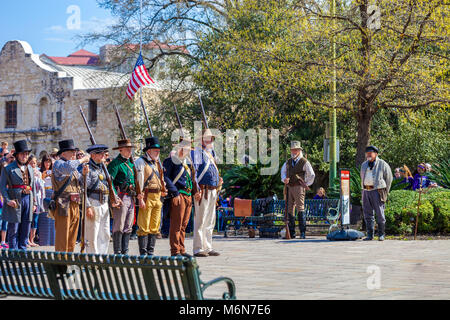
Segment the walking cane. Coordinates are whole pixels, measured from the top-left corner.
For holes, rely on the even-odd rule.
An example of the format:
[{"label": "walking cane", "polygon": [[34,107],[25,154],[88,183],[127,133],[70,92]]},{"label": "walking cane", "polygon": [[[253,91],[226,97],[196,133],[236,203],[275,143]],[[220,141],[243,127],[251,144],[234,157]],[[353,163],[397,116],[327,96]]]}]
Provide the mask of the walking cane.
[{"label": "walking cane", "polygon": [[418,225],[418,220],[420,212],[421,197],[422,191],[422,177],[420,178],[419,195],[417,211],[415,227],[414,240],[416,240]]}]

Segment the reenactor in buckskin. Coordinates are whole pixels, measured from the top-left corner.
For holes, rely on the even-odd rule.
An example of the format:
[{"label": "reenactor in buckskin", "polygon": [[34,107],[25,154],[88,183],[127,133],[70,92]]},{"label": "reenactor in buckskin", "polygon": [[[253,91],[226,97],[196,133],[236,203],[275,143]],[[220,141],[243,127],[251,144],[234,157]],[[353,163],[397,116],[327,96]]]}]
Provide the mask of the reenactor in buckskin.
[{"label": "reenactor in buckskin", "polygon": [[210,129],[205,129],[201,141],[201,146],[192,151],[191,159],[193,159],[194,166],[196,173],[196,179],[200,188],[200,192],[196,195],[194,204],[195,208],[193,252],[196,257],[218,256],[221,254],[212,248],[212,239],[216,218],[216,203],[218,196],[218,191],[223,181],[219,175],[219,171],[216,164],[215,154],[213,147],[214,137]]},{"label": "reenactor in buckskin", "polygon": [[14,142],[14,154],[15,160],[4,168],[1,173],[0,182],[0,190],[4,201],[4,205],[2,215],[2,219],[8,222],[8,228],[7,233],[9,248],[14,249],[27,250],[27,240],[29,235],[31,224],[31,217],[36,207],[35,192],[34,175],[31,167],[26,164],[31,150],[29,149],[25,140]]},{"label": "reenactor in buckskin", "polygon": [[294,207],[296,207],[298,211],[298,215],[300,234],[300,239],[305,239],[306,229],[306,214],[304,205],[306,192],[313,183],[314,182],[315,174],[310,163],[303,155],[303,149],[299,141],[291,141],[291,158],[286,162],[284,164],[281,170],[281,179],[288,187],[287,195],[288,207],[288,219],[289,231],[292,238],[295,239],[295,218]]},{"label": "reenactor in buckskin", "polygon": [[106,159],[106,153],[108,146],[99,144],[89,147],[86,151],[91,156],[88,166],[88,172],[86,176],[87,197],[86,200],[86,215],[84,223],[85,229],[85,233],[84,242],[85,240],[86,253],[101,254],[107,254],[110,238],[109,190],[107,181],[101,165]]},{"label": "reenactor in buckskin", "polygon": [[[54,199],[56,203],[56,208],[53,217],[55,220],[55,251],[60,252],[74,252],[79,224],[80,218],[79,206],[81,201],[81,188],[83,177],[89,170],[87,166],[83,166],[81,175],[77,170],[80,165],[88,162],[91,156],[87,155],[80,159],[76,160],[76,150],[73,139],[65,140],[59,142],[59,150],[57,154],[59,158],[53,165],[52,184],[54,192]],[[49,213],[52,214],[52,209]]]},{"label": "reenactor in buckskin", "polygon": [[190,218],[192,207],[192,195],[197,194],[199,189],[195,179],[195,170],[190,160],[191,140],[184,137],[182,141],[176,146],[174,155],[165,159],[163,164],[164,168],[164,177],[168,191],[168,195],[171,199],[169,212],[170,218],[170,228],[169,235],[171,251],[172,256],[180,256],[192,257],[186,251],[184,243],[185,237],[185,232]]},{"label": "reenactor in buckskin", "polygon": [[144,155],[135,161],[135,163],[138,174],[139,185],[142,186],[143,194],[138,196],[138,200],[144,200],[145,206],[140,208],[137,223],[139,228],[137,232],[139,249],[140,255],[153,255],[156,242],[156,237],[159,232],[162,205],[161,198],[167,195],[165,191],[165,187],[163,171],[159,163],[160,145],[157,137],[145,138],[145,148],[143,149]]},{"label": "reenactor in buckskin", "polygon": [[[108,165],[108,170],[113,180],[113,183],[123,204],[120,208],[113,208],[113,225],[112,230],[114,254],[128,254],[129,242],[132,231],[134,217],[136,190],[134,166],[130,159],[132,156],[132,149],[134,147],[129,139],[118,140],[118,146],[112,150],[117,150],[121,153]],[[140,201],[140,206],[144,206],[142,198]]]}]

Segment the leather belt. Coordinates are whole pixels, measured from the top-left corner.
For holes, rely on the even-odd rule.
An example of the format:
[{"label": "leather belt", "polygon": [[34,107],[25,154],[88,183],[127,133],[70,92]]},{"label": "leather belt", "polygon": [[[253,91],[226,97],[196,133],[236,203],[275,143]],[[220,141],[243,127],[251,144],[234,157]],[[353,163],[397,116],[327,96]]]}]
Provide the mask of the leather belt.
[{"label": "leather belt", "polygon": [[102,204],[103,204],[108,201],[109,195],[102,192],[92,192],[89,197],[90,198],[96,200],[97,200]]},{"label": "leather belt", "polygon": [[159,193],[162,191],[159,189],[145,189],[145,192],[148,193]]},{"label": "leather belt", "polygon": [[219,188],[217,186],[203,185],[201,184],[199,185],[202,190],[215,190]]},{"label": "leather belt", "polygon": [[373,190],[374,188],[374,186],[366,186],[365,184],[364,189],[365,190]]}]

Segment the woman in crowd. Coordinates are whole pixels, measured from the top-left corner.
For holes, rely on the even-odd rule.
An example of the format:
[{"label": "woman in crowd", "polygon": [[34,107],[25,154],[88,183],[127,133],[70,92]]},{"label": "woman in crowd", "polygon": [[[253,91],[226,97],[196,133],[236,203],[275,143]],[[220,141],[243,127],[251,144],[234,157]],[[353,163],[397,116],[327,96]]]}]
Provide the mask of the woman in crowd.
[{"label": "woman in crowd", "polygon": [[427,188],[430,186],[431,182],[427,175],[426,174],[426,168],[425,163],[420,163],[417,168],[417,172],[418,172],[414,177],[412,186],[412,190],[417,190]]},{"label": "woman in crowd", "polygon": [[36,235],[37,228],[39,215],[43,210],[43,202],[45,190],[44,189],[44,183],[41,173],[38,168],[37,163],[37,159],[33,154],[29,158],[28,163],[33,169],[35,177],[34,183],[35,182],[36,193],[35,198],[36,196],[36,210],[33,214],[32,223],[30,233],[28,246],[32,247],[40,246],[34,242]]},{"label": "woman in crowd", "polygon": [[326,199],[327,199],[325,189],[322,187],[320,187],[317,191],[317,192],[313,199],[315,200]]},{"label": "woman in crowd", "polygon": [[403,165],[399,170],[402,179],[403,180],[399,183],[407,185],[402,189],[406,190],[410,190],[412,187],[414,180],[414,179],[409,168],[405,165]]}]

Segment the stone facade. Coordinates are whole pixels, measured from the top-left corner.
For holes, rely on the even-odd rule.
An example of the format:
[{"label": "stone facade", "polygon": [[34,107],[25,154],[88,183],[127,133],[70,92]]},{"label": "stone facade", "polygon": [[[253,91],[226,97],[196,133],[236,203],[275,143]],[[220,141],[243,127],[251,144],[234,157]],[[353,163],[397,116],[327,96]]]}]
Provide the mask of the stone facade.
[{"label": "stone facade", "polygon": [[[6,43],[0,53],[0,141],[8,141],[12,149],[12,142],[21,139],[26,139],[36,155],[40,157],[44,151],[48,151],[57,146],[60,140],[72,138],[80,149],[85,149],[90,145],[89,136],[79,111],[79,106],[83,106],[87,118],[89,100],[97,100],[97,122],[90,123],[97,143],[106,144],[111,147],[115,146],[120,133],[118,129],[116,117],[114,113],[112,103],[117,104],[126,128],[138,121],[139,113],[128,110],[139,110],[139,100],[137,95],[134,102],[129,102],[124,95],[130,75],[103,71],[90,67],[64,67],[53,64],[38,55],[33,53],[30,45],[23,41],[11,41]],[[15,127],[6,128],[6,104],[11,101],[17,101],[17,123]],[[155,100],[161,90],[157,87],[145,87],[145,101]],[[110,152],[113,157],[116,152]]]}]

